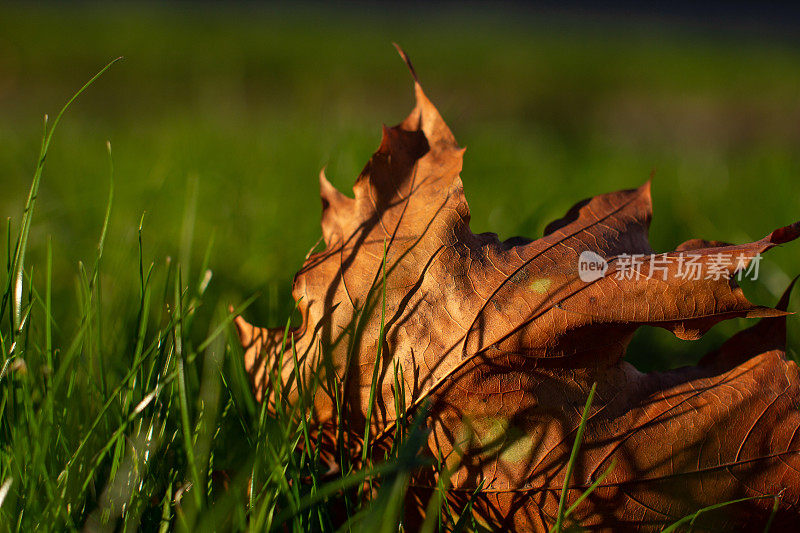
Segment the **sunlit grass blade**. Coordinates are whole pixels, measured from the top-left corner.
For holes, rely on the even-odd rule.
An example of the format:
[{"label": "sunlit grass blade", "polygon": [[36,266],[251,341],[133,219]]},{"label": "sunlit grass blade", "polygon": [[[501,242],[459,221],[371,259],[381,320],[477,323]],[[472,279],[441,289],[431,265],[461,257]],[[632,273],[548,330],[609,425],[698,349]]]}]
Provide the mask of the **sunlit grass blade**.
[{"label": "sunlit grass blade", "polygon": [[54,133],[61,119],[66,111],[77,98],[115,63],[123,58],[119,57],[110,62],[85,83],[66,103],[60,110],[52,124],[48,128],[46,116],[44,123],[45,132],[42,141],[33,179],[23,213],[20,232],[14,247],[13,259],[8,270],[12,273],[8,280],[8,286],[0,305],[0,318],[4,314],[13,283],[13,298],[12,305],[13,329],[18,330],[20,321],[20,306],[22,295],[22,283],[24,264],[34,207],[36,202],[47,153]]},{"label": "sunlit grass blade", "polygon": [[370,385],[369,400],[367,406],[365,427],[362,448],[362,454],[361,458],[362,464],[366,464],[370,449],[369,442],[370,433],[372,429],[371,424],[373,408],[375,401],[375,396],[378,385],[378,381],[382,357],[382,349],[384,341],[385,311],[386,313],[386,274],[387,244],[385,240],[383,244],[382,271],[382,291],[380,329],[379,331],[378,342]]},{"label": "sunlit grass blade", "polygon": [[565,507],[572,471],[577,460],[584,432],[589,416],[589,411],[598,385],[595,382],[590,389],[577,431],[569,460],[567,464],[566,471],[560,496],[557,514],[556,521],[551,531],[558,533],[562,531],[565,514]]}]

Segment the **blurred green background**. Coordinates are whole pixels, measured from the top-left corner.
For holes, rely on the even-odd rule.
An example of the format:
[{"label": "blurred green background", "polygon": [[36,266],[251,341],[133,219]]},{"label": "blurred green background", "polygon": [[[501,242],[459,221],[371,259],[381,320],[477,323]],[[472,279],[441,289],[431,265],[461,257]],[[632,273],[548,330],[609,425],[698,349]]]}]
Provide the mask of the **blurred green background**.
[{"label": "blurred green background", "polygon": [[[795,43],[745,34],[718,33],[690,25],[545,14],[447,6],[409,11],[403,9],[239,6],[225,8],[210,4],[78,5],[0,6],[0,214],[18,224],[35,164],[45,112],[53,115],[68,97],[111,58],[125,56],[70,108],[51,146],[32,230],[30,259],[36,280],[41,275],[47,238],[53,238],[57,323],[69,325],[78,261],[93,261],[110,183],[105,141],[113,146],[115,196],[103,269],[104,305],[109,309],[107,334],[134,335],[127,328],[138,312],[138,224],[144,212],[144,260],[179,260],[195,276],[212,235],[210,302],[239,302],[256,291],[262,294],[246,315],[255,322],[276,326],[283,323],[293,304],[290,294],[292,276],[319,235],[318,171],[326,164],[330,180],[346,192],[380,140],[380,125],[398,123],[414,105],[411,78],[390,44],[395,40],[409,52],[426,91],[467,150],[463,174],[475,232],[494,231],[504,239],[514,235],[539,236],[546,224],[584,197],[641,184],[655,168],[652,243],[661,252],[693,237],[742,242],[757,239],[775,228],[800,218],[800,48]],[[747,322],[718,325],[702,342],[681,342],[665,332],[648,329],[637,334],[629,358],[641,369],[674,367],[694,360]],[[800,268],[800,243],[773,250],[763,262],[760,280],[745,287],[756,302],[771,305]],[[793,319],[791,347],[796,352],[799,319]]]}]

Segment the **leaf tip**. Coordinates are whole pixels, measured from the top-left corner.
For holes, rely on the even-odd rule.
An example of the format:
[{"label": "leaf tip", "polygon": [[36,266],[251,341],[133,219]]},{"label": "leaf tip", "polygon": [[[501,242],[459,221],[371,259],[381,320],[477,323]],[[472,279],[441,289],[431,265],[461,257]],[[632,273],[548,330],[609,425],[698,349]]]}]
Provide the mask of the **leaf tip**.
[{"label": "leaf tip", "polygon": [[416,73],[412,63],[410,59],[406,53],[398,43],[394,42],[392,44],[395,48],[402,59],[405,63],[409,70],[414,80],[416,85],[419,85],[419,80]]},{"label": "leaf tip", "polygon": [[334,240],[335,234],[341,231],[341,218],[344,213],[348,213],[352,210],[350,205],[351,199],[343,194],[326,178],[325,167],[323,167],[319,174],[320,197],[322,205],[322,212],[321,227],[325,243],[329,244]]},{"label": "leaf tip", "polygon": [[[253,341],[255,327],[239,315],[234,318],[234,322],[240,342],[245,347],[249,346]],[[233,311],[232,307],[229,307],[229,311]]]},{"label": "leaf tip", "polygon": [[319,180],[320,192],[320,196],[324,199],[329,196],[335,189],[332,185],[327,178],[326,173],[326,166],[323,166],[320,170],[318,178]]},{"label": "leaf tip", "polygon": [[651,198],[651,192],[653,176],[655,171],[652,172],[649,179],[639,187],[640,192],[648,198]]},{"label": "leaf tip", "polygon": [[747,312],[744,316],[746,318],[778,318],[787,316],[793,314],[788,312],[784,309],[780,309],[780,302],[777,307],[774,308],[770,307],[758,306]]},{"label": "leaf tip", "polygon": [[336,205],[346,198],[327,178],[326,173],[326,167],[324,167],[320,170],[319,177],[320,196],[323,204],[323,210],[327,209],[330,205]]},{"label": "leaf tip", "polygon": [[391,139],[393,134],[393,130],[385,124],[382,124],[381,140],[378,148],[377,153],[387,154],[390,153],[391,143]]},{"label": "leaf tip", "polygon": [[775,230],[768,236],[768,240],[773,244],[778,245],[790,242],[800,237],[800,221],[799,221],[792,224]]}]

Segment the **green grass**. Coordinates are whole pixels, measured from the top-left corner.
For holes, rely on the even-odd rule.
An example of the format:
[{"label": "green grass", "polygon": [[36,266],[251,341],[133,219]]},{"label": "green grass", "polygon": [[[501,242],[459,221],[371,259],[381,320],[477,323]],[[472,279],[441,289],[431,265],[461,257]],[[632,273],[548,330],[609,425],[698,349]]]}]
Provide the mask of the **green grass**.
[{"label": "green grass", "polygon": [[[341,476],[328,476],[305,407],[317,384],[302,383],[297,375],[300,402],[290,405],[281,394],[280,369],[274,369],[272,399],[255,405],[243,371],[241,349],[232,333],[231,322],[253,299],[228,312],[218,306],[206,332],[197,330],[195,319],[209,282],[205,263],[197,280],[184,280],[180,263],[167,262],[164,268],[144,264],[139,230],[139,307],[128,337],[107,338],[100,273],[113,198],[112,187],[92,269],[79,265],[77,284],[77,327],[64,337],[63,347],[53,344],[52,251],[48,245],[44,294],[34,282],[33,267],[26,265],[30,229],[50,142],[68,106],[113,65],[113,61],[92,78],[60,111],[51,125],[45,119],[45,132],[19,230],[13,238],[9,225],[5,286],[0,305],[0,347],[2,351],[0,404],[2,447],[0,451],[0,529],[22,531],[38,528],[57,530],[163,530],[202,531],[241,530],[258,531],[289,527],[294,531],[331,530],[345,517],[351,526],[373,532],[372,523],[396,531],[410,472],[430,462],[418,454],[428,435],[423,428],[424,410],[407,431],[401,426],[395,446],[376,464],[364,458],[358,468],[343,462]],[[127,370],[119,377],[106,373],[106,353],[121,357],[116,366]],[[373,505],[358,488],[373,481],[381,484]],[[341,517],[335,509],[341,499],[349,512]],[[386,518],[387,501],[394,511]]]},{"label": "green grass", "polygon": [[[318,170],[325,165],[332,181],[346,192],[379,140],[380,122],[398,123],[412,107],[411,79],[390,44],[397,40],[411,56],[425,88],[467,151],[463,176],[476,230],[533,236],[584,196],[640,185],[655,167],[652,242],[663,251],[693,236],[743,243],[800,218],[798,196],[800,91],[799,50],[781,43],[727,38],[679,28],[594,26],[567,18],[524,16],[511,23],[490,12],[365,13],[243,8],[225,11],[115,5],[108,7],[2,7],[0,15],[0,208],[9,221],[3,282],[0,491],[11,480],[0,510],[4,530],[28,529],[34,524],[72,530],[123,513],[123,527],[258,528],[283,521],[296,530],[332,525],[330,496],[365,524],[377,518],[354,497],[371,471],[354,470],[331,482],[308,444],[315,438],[290,405],[272,415],[253,402],[241,368],[241,353],[228,328],[227,304],[250,303],[245,313],[254,323],[283,325],[292,311],[290,280],[319,234]],[[642,370],[690,364],[744,323],[720,324],[699,343],[681,342],[656,329],[637,333],[629,358]],[[796,246],[770,251],[758,282],[744,287],[756,302],[772,305],[800,266]],[[42,115],[55,109],[104,64],[125,55],[71,106],[47,147],[46,170],[41,175]],[[401,490],[415,461],[416,430],[410,426],[407,448],[393,450],[390,462],[377,466],[384,494]],[[790,351],[797,353],[798,321],[790,321]],[[113,178],[109,169],[108,139],[113,147]]]}]

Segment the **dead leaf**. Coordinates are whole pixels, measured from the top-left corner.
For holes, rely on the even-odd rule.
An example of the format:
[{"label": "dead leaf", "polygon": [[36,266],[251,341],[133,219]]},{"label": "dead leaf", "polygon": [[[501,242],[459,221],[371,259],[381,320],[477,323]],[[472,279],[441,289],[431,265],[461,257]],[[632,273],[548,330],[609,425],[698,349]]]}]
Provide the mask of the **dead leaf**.
[{"label": "dead leaf", "polygon": [[[324,250],[310,254],[294,281],[293,294],[302,316],[302,326],[290,332],[305,380],[323,368],[322,387],[313,398],[317,421],[323,432],[333,432],[335,388],[344,400],[350,433],[346,436],[356,457],[365,426],[381,319],[381,294],[386,292],[385,335],[376,401],[369,423],[373,440],[387,442],[397,419],[393,383],[396,367],[402,368],[407,411],[432,399],[430,453],[452,458],[457,445],[468,451],[454,477],[449,498],[457,510],[482,481],[484,489],[475,503],[474,514],[493,528],[546,531],[554,521],[567,461],[589,388],[597,381],[597,392],[567,497],[571,503],[615,460],[617,466],[572,517],[583,526],[619,529],[658,529],[703,507],[738,498],[782,494],[777,524],[797,524],[800,499],[800,378],[796,364],[785,359],[785,300],[778,310],[749,303],[733,277],[757,255],[800,236],[800,223],[778,229],[759,241],[741,245],[692,239],[668,253],[654,255],[647,239],[651,213],[650,182],[638,188],[601,195],[579,202],[538,240],[515,238],[502,242],[493,234],[473,234],[469,227],[470,214],[460,175],[464,151],[416,82],[416,107],[400,125],[384,129],[380,146],[357,179],[353,199],[341,194],[320,174]],[[622,359],[635,329],[645,324],[668,329],[682,339],[697,339],[717,322],[736,317],[762,317],[762,322],[737,335],[695,367],[643,375]],[[282,363],[284,383],[294,383],[291,349],[278,361],[284,331],[255,328],[238,317],[237,322],[257,397],[266,394],[265,369]],[[774,500],[767,497],[730,506],[711,516],[715,527],[763,529]],[[433,472],[423,472],[413,481],[409,499],[410,516],[423,507],[436,483]],[[605,274],[590,282],[581,281],[577,267],[583,252],[592,252],[609,263]],[[681,278],[687,255],[704,270],[701,279]],[[638,279],[625,267],[633,254],[642,254]],[[387,286],[381,281],[385,245]],[[294,386],[286,396],[292,401],[298,392]]]}]

